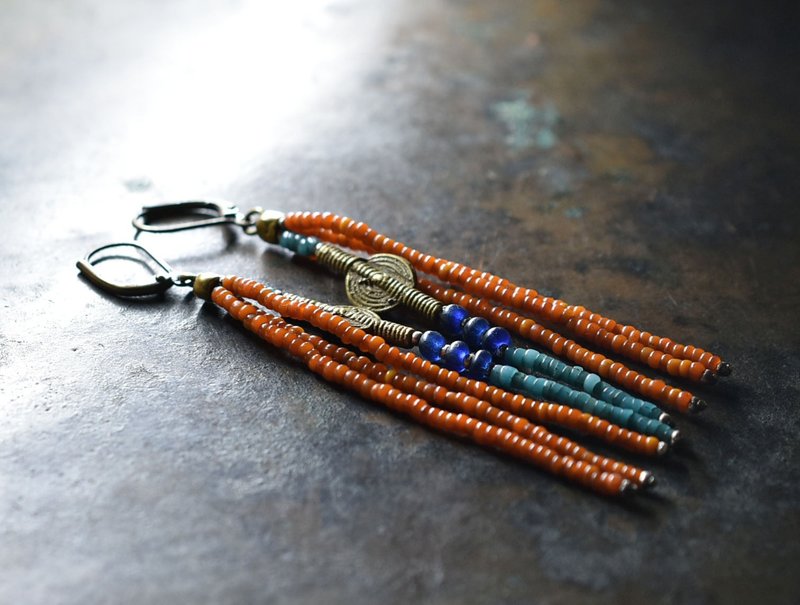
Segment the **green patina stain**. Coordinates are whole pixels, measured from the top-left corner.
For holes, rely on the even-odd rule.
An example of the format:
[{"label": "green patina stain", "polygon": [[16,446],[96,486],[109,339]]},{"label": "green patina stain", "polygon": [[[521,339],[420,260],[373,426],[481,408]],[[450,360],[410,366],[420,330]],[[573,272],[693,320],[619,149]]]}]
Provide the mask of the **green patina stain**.
[{"label": "green patina stain", "polygon": [[539,106],[533,105],[526,96],[520,96],[514,99],[495,103],[492,107],[493,114],[505,127],[507,132],[505,140],[509,147],[516,150],[522,150],[534,147],[544,150],[551,149],[559,142],[554,130],[560,118],[558,111],[551,103]]}]

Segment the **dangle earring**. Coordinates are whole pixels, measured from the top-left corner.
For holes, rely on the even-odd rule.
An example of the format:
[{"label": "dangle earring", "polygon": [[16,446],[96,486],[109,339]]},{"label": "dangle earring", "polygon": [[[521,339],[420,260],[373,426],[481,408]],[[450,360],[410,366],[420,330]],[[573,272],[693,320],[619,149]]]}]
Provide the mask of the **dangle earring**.
[{"label": "dangle earring", "polygon": [[[592,452],[531,422],[521,415],[501,408],[500,403],[523,413],[532,410],[533,404],[523,397],[466,377],[389,344],[383,337],[368,333],[355,325],[345,316],[328,311],[320,305],[293,295],[287,295],[255,281],[233,276],[224,277],[207,273],[178,273],[137,242],[111,244],[97,248],[76,264],[80,272],[97,287],[116,296],[135,297],[161,294],[173,286],[190,287],[198,298],[212,302],[268,343],[286,352],[324,379],[411,418],[437,431],[457,435],[529,462],[541,469],[607,495],[617,495],[654,484],[650,472]],[[124,247],[138,250],[149,265],[155,266],[152,282],[141,284],[119,284],[101,277],[96,269],[100,254]],[[304,330],[292,321],[303,322],[361,351],[361,355]],[[404,332],[386,323],[380,329],[388,335]],[[404,334],[400,338],[418,340],[418,333]],[[371,321],[382,321],[366,312]]]},{"label": "dangle earring", "polygon": [[[679,438],[679,432],[671,426],[670,418],[651,402],[628,394],[603,380],[602,376],[613,380],[640,394],[669,404],[682,411],[700,411],[706,404],[690,394],[634,372],[539,325],[535,321],[481,299],[422,280],[417,282],[412,262],[416,261],[418,268],[446,279],[451,273],[459,280],[464,273],[473,272],[462,282],[485,290],[486,283],[508,283],[491,276],[486,282],[472,269],[417,252],[376,233],[364,224],[330,214],[308,213],[283,214],[255,209],[242,216],[233,207],[207,202],[182,202],[148,207],[133,221],[137,231],[173,231],[226,222],[241,225],[248,234],[257,234],[267,242],[278,244],[302,256],[311,257],[334,272],[345,275],[347,295],[356,304],[379,312],[388,310],[401,303],[435,324],[450,337],[463,339],[449,344],[438,332],[426,331],[418,344],[423,356],[449,368],[529,396],[551,399],[606,419],[620,426],[655,436],[671,445]],[[598,373],[571,366],[535,349],[514,347],[507,327]],[[154,224],[159,218],[180,216],[197,211],[210,211],[216,216],[166,226]],[[392,254],[377,252],[367,261],[329,242],[334,241],[362,251],[391,250]],[[510,299],[524,306],[531,291],[515,288]],[[649,347],[644,352],[650,358],[666,359]],[[495,286],[495,298],[507,291]],[[442,271],[441,266],[456,267],[453,271]],[[487,318],[500,325],[492,328]],[[306,235],[289,230],[290,225]],[[330,240],[321,243],[317,236]],[[536,379],[534,372],[545,377]],[[720,362],[717,367],[729,368]]]}]

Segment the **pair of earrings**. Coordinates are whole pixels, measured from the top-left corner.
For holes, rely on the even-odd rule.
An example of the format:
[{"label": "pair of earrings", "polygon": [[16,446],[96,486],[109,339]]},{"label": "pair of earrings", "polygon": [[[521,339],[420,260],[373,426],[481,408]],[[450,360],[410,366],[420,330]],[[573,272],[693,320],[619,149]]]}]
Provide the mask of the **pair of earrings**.
[{"label": "pair of earrings", "polygon": [[[685,377],[707,381],[730,370],[718,357],[617,323],[581,308],[548,298],[489,274],[418,252],[348,218],[324,213],[274,213],[255,209],[243,214],[229,206],[208,202],[183,202],[147,207],[133,222],[138,233],[175,231],[230,223],[345,276],[346,291],[354,307],[325,305],[248,280],[204,274],[178,274],[139,244],[114,244],[97,249],[77,264],[82,273],[101,288],[124,297],[159,293],[172,286],[191,286],[198,297],[212,301],[268,342],[289,352],[325,379],[441,431],[460,435],[526,460],[539,467],[606,494],[618,494],[654,483],[652,473],[593,452],[544,428],[545,424],[583,433],[640,454],[663,454],[680,437],[667,415],[648,398],[682,411],[698,411],[704,404],[689,393],[648,378],[583,347],[513,310],[535,310],[536,318],[564,324],[586,340],[607,343],[611,350]],[[101,278],[93,268],[97,254],[117,246],[132,246],[150,258],[158,270],[151,283],[132,286],[115,284]],[[403,304],[436,330],[423,331],[382,319],[378,314]],[[533,348],[515,346],[509,330],[579,364],[573,366]],[[360,351],[361,355],[302,329],[295,321],[307,323]],[[415,277],[419,271],[461,287],[461,291]],[[372,254],[368,259],[349,252],[341,246]],[[627,393],[611,382],[634,392]]]}]

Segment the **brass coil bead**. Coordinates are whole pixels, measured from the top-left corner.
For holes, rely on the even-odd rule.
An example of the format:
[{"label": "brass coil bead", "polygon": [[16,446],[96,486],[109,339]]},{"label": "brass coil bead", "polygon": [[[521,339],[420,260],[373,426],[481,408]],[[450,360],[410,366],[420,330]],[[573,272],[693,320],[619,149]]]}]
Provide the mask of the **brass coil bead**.
[{"label": "brass coil bead", "polygon": [[[294,301],[311,304],[330,313],[341,316],[348,320],[351,324],[372,334],[383,338],[392,345],[407,348],[413,348],[416,344],[415,334],[417,331],[412,327],[382,319],[371,311],[354,307],[342,307],[321,302],[296,294],[273,290],[277,294]],[[368,314],[376,319],[373,323],[358,325],[356,319],[343,312],[349,309],[354,311],[358,309],[359,314]]]},{"label": "brass coil bead", "polygon": [[382,320],[373,326],[369,331],[376,335],[381,337],[391,344],[405,348],[413,348],[415,345],[415,329],[405,325],[385,320]]},{"label": "brass coil bead", "polygon": [[360,277],[379,287],[393,298],[430,322],[434,322],[443,306],[441,302],[410,285],[404,283],[390,275],[371,265],[365,260],[331,244],[320,243],[316,251],[316,258],[319,263],[333,272],[339,274],[346,274],[351,271]]},{"label": "brass coil bead", "polygon": [[363,264],[363,259],[349,253],[336,246],[326,243],[321,243],[317,246],[316,253],[316,259],[320,264],[336,274],[345,275],[354,264],[361,262]]}]

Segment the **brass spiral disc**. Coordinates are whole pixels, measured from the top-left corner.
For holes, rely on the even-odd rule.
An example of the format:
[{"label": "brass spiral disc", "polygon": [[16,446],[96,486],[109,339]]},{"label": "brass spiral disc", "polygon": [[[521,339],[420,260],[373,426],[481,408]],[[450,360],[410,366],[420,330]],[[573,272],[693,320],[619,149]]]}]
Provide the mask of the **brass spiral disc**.
[{"label": "brass spiral disc", "polygon": [[[399,300],[384,290],[382,286],[373,282],[370,278],[357,274],[359,273],[353,267],[346,273],[345,285],[348,298],[354,305],[372,310],[377,313],[387,311],[394,308],[400,304]],[[366,265],[392,278],[397,282],[413,288],[415,284],[415,275],[413,267],[407,260],[392,254],[375,254],[368,259]]]}]

